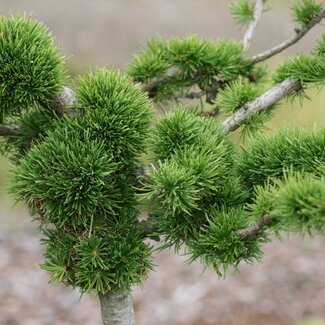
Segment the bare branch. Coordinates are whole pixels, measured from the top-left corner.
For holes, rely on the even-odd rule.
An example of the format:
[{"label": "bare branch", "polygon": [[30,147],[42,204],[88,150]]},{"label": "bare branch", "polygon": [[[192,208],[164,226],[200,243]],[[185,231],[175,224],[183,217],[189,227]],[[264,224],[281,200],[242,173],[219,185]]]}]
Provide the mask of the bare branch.
[{"label": "bare branch", "polygon": [[7,137],[14,137],[19,135],[20,134],[20,130],[19,126],[15,125],[0,125],[0,136]]},{"label": "bare branch", "polygon": [[252,58],[254,64],[265,60],[279,53],[290,46],[296,43],[316,25],[324,18],[325,18],[325,6],[318,15],[306,26],[301,29],[295,29],[296,34],[286,41],[278,45],[271,49],[257,55]]},{"label": "bare branch", "polygon": [[150,82],[146,83],[142,83],[141,86],[142,90],[149,93],[149,97],[152,97],[155,93],[156,89],[160,84],[165,83],[168,79],[177,77],[180,75],[180,71],[175,67],[172,67],[167,70],[165,75],[161,77],[157,77],[153,78]]},{"label": "bare branch", "polygon": [[252,40],[256,30],[263,11],[264,0],[257,0],[255,5],[253,19],[249,24],[243,39],[243,43],[244,51],[246,51],[250,48]]},{"label": "bare branch", "polygon": [[250,227],[245,229],[238,230],[236,233],[238,235],[242,237],[246,237],[250,236],[254,237],[258,236],[265,227],[270,225],[275,221],[269,216],[265,215],[261,217]]},{"label": "bare branch", "polygon": [[302,87],[300,82],[290,79],[286,79],[281,83],[275,86],[265,93],[258,97],[254,100],[245,104],[240,108],[233,113],[230,117],[223,121],[222,125],[227,132],[230,132],[235,130],[245,122],[248,118],[257,113],[267,111],[271,106],[292,93],[301,90]]},{"label": "bare branch", "polygon": [[72,115],[80,114],[80,110],[73,108],[78,102],[75,95],[75,92],[71,89],[67,87],[63,87],[63,89],[59,95],[50,103],[50,107],[54,110],[61,113],[65,114]]}]

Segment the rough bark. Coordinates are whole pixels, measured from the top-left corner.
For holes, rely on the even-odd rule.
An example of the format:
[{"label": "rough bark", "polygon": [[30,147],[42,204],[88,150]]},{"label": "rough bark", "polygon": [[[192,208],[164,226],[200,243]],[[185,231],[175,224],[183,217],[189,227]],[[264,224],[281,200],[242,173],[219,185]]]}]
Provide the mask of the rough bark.
[{"label": "rough bark", "polygon": [[243,43],[244,51],[246,51],[250,48],[252,40],[256,30],[263,11],[264,0],[257,0],[255,6],[253,19],[248,26],[247,30],[244,36]]},{"label": "rough bark", "polygon": [[273,224],[275,222],[274,221],[270,216],[264,215],[263,215],[250,227],[246,229],[242,229],[237,231],[236,234],[242,237],[250,237],[248,236],[254,237],[258,236],[264,228]]},{"label": "rough bark", "polygon": [[101,311],[102,321],[103,325],[135,325],[135,319],[132,301],[131,296],[124,292],[112,293],[109,292],[104,294],[99,294],[100,301],[101,307]]},{"label": "rough bark", "polygon": [[316,25],[321,22],[321,20],[325,18],[325,6],[318,15],[306,26],[300,29],[295,29],[295,35],[294,35],[289,39],[271,49],[257,55],[252,58],[254,64],[255,63],[261,62],[281,52],[292,45],[296,43],[303,37]]},{"label": "rough bark", "polygon": [[285,97],[297,91],[301,90],[301,83],[298,81],[290,79],[286,79],[281,83],[276,85],[268,91],[250,102],[245,104],[240,108],[234,112],[231,116],[222,122],[222,125],[227,132],[231,132],[235,130],[240,126],[250,117],[255,114],[260,112],[267,111],[271,106],[279,101]]},{"label": "rough bark", "polygon": [[7,137],[15,137],[19,135],[20,134],[20,130],[19,126],[15,125],[0,125],[0,136]]}]

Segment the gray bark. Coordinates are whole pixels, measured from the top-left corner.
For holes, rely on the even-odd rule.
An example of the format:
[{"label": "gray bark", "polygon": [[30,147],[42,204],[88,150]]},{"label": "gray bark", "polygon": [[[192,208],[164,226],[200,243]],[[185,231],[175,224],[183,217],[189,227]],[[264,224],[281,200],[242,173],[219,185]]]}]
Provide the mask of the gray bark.
[{"label": "gray bark", "polygon": [[255,63],[261,62],[279,53],[292,45],[296,43],[309,32],[309,30],[313,28],[316,25],[321,22],[321,20],[325,18],[325,6],[318,15],[306,26],[300,29],[299,28],[295,30],[295,34],[289,39],[271,49],[257,55],[252,58],[254,64]]},{"label": "gray bark", "polygon": [[99,294],[100,301],[101,307],[101,311],[102,321],[103,325],[135,325],[135,319],[132,301],[131,296],[124,292],[113,293],[109,292],[104,294]]},{"label": "gray bark", "polygon": [[250,48],[252,40],[254,35],[260,19],[263,11],[264,0],[257,0],[255,6],[254,12],[253,19],[248,26],[247,30],[244,36],[243,43],[244,51],[246,51]]},{"label": "gray bark", "polygon": [[222,122],[222,125],[227,132],[231,132],[235,130],[245,122],[248,118],[257,113],[264,112],[268,110],[271,106],[279,101],[285,97],[293,93],[293,92],[301,90],[302,87],[300,82],[295,80],[287,79],[280,83],[276,85],[265,93],[258,97],[254,100],[245,104],[240,108],[234,112],[231,116]]}]

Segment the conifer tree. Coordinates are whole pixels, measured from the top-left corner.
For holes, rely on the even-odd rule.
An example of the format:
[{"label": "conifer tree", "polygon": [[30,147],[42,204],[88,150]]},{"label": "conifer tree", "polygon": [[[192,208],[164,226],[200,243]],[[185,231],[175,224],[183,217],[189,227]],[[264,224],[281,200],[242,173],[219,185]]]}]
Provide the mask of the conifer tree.
[{"label": "conifer tree", "polygon": [[[174,248],[177,254],[184,247],[190,261],[200,260],[204,266],[212,267],[219,276],[225,276],[229,268],[237,268],[241,262],[253,262],[261,260],[263,253],[261,245],[282,232],[325,233],[325,129],[314,130],[284,128],[270,136],[263,135],[263,127],[283,98],[304,97],[306,88],[323,86],[325,81],[325,35],[321,37],[309,54],[299,54],[283,62],[272,74],[271,86],[265,80],[269,72],[261,63],[298,41],[325,17],[325,6],[314,0],[300,0],[292,8],[292,14],[297,25],[293,37],[273,48],[252,57],[247,53],[266,1],[239,0],[230,7],[236,23],[248,26],[243,41],[203,39],[197,36],[151,40],[132,60],[124,73],[103,68],[80,77],[74,91],[64,86],[66,80],[65,59],[61,56],[50,32],[42,23],[21,15],[0,18],[0,127],[2,153],[11,159],[10,193],[28,206],[32,218],[38,222],[45,250],[42,268],[48,272],[52,282],[79,288],[82,293],[97,293],[100,297],[103,324],[134,324],[131,294],[134,285],[143,283],[154,266],[152,260],[152,240],[159,240],[159,249]],[[237,146],[229,135],[238,128],[247,139],[247,146]],[[162,103],[169,108],[168,114],[158,117],[153,111]],[[193,100],[192,107],[181,104],[184,98]]]}]

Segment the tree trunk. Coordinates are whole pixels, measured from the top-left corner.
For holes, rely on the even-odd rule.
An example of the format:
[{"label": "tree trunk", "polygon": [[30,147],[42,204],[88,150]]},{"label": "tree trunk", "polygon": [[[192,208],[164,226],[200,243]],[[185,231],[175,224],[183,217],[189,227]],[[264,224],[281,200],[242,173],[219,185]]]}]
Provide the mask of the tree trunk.
[{"label": "tree trunk", "polygon": [[99,294],[100,301],[101,307],[101,311],[102,321],[103,325],[135,325],[135,320],[132,301],[131,297],[126,293],[122,292],[114,293],[109,292],[104,294]]}]

